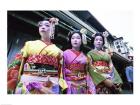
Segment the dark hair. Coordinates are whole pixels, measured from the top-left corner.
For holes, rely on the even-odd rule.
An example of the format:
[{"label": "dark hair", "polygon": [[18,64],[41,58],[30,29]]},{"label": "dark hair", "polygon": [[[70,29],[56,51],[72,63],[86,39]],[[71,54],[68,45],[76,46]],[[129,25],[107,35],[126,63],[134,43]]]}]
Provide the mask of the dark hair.
[{"label": "dark hair", "polygon": [[93,48],[95,48],[94,44],[92,43],[94,43],[95,39],[97,36],[101,36],[103,40],[103,46],[105,44],[105,40],[103,34],[100,32],[98,32],[92,37],[91,42],[92,46],[93,45]]},{"label": "dark hair", "polygon": [[76,31],[70,31],[68,34],[68,48],[72,48],[71,41],[71,39],[72,35],[76,33],[80,35],[81,39],[81,42],[80,51],[83,51],[84,47],[82,40],[82,33],[78,30],[74,30]]}]

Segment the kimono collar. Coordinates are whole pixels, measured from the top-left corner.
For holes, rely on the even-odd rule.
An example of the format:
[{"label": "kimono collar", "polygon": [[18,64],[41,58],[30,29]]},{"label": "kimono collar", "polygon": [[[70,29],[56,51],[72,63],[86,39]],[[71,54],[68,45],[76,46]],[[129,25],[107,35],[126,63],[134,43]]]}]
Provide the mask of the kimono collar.
[{"label": "kimono collar", "polygon": [[78,56],[79,54],[80,56],[81,51],[73,50],[75,49],[69,49]]},{"label": "kimono collar", "polygon": [[47,45],[51,45],[53,43],[51,42],[47,42],[46,40],[46,42],[42,40],[41,41]]}]

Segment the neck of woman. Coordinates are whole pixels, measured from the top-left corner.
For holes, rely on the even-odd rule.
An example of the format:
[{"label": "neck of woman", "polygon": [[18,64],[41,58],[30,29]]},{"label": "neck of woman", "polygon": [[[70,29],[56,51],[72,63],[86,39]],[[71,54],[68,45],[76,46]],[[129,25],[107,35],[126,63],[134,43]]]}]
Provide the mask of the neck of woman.
[{"label": "neck of woman", "polygon": [[51,42],[50,38],[46,38],[42,37],[41,40],[45,42],[51,43]]},{"label": "neck of woman", "polygon": [[95,47],[94,50],[98,51],[102,51],[102,48],[99,48]]},{"label": "neck of woman", "polygon": [[79,51],[80,51],[80,48],[78,47],[72,47],[72,50]]}]

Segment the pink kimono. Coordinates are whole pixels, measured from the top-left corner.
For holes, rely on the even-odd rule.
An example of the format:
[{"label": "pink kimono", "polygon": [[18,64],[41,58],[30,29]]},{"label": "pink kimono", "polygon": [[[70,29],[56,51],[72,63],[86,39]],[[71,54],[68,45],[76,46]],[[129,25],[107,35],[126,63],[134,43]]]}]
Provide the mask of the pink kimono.
[{"label": "pink kimono", "polygon": [[95,92],[95,86],[92,81],[91,77],[90,77],[87,69],[88,67],[87,68],[88,62],[87,57],[81,52],[76,51],[71,49],[67,49],[69,50],[64,51],[63,55],[64,57],[64,63],[63,67],[64,77],[67,82],[68,85],[67,94],[94,94]]}]

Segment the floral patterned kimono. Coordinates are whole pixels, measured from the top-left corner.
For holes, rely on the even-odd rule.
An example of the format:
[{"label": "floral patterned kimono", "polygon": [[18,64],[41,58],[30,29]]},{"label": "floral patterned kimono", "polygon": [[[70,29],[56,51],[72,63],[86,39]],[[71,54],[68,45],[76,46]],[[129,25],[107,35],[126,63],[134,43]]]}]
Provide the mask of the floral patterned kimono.
[{"label": "floral patterned kimono", "polygon": [[87,55],[90,60],[90,67],[89,71],[92,78],[96,86],[96,93],[100,93],[105,94],[111,93],[111,90],[106,87],[102,84],[100,83],[106,79],[108,79],[112,80],[114,84],[120,83],[118,84],[122,83],[122,81],[118,73],[114,67],[115,66],[111,66],[114,68],[112,69],[110,68],[110,64],[111,58],[109,54],[105,52],[101,52],[93,50],[92,50],[90,51],[89,51]]},{"label": "floral patterned kimono", "polygon": [[64,51],[63,56],[64,56],[63,60],[64,58],[64,65],[63,67],[64,77],[68,85],[67,92],[67,94],[94,94],[95,92],[95,87],[92,81],[92,78],[90,77],[86,67],[88,62],[88,60],[86,56],[81,52],[76,51],[71,49],[67,49],[69,50]]},{"label": "floral patterned kimono", "polygon": [[[17,54],[15,60],[9,65],[8,70],[8,91],[9,93],[24,94],[59,94],[60,92],[59,82],[58,82],[60,71],[62,68],[62,52],[56,45],[51,43],[47,44],[44,42],[40,40],[35,40],[37,41],[27,41],[25,45],[21,51],[21,54]],[[22,69],[21,75],[20,73],[20,69]],[[22,68],[21,66],[23,66],[23,70]],[[23,61],[24,58],[24,63]]]}]

